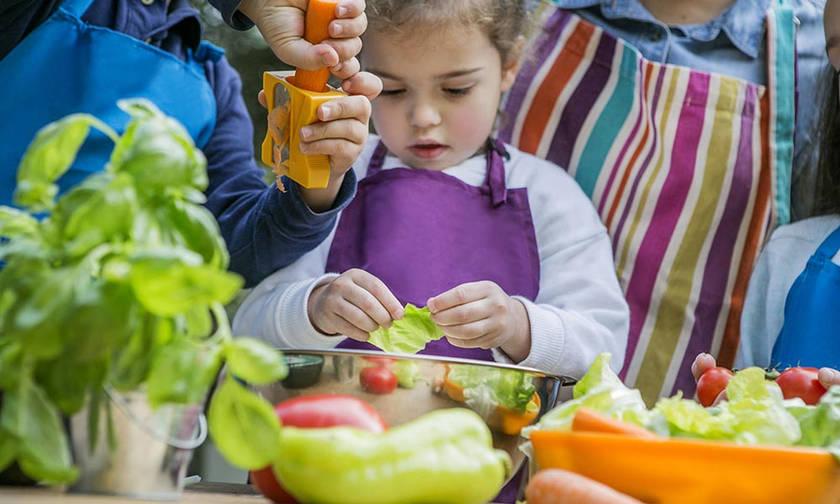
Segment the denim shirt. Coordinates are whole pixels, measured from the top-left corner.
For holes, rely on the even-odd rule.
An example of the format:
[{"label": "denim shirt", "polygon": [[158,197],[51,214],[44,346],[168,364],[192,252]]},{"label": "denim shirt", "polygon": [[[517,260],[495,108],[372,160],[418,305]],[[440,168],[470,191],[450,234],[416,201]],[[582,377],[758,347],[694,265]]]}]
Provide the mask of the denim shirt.
[{"label": "denim shirt", "polygon": [[[559,7],[572,10],[583,18],[599,26],[636,48],[647,59],[658,63],[679,65],[710,73],[719,73],[766,86],[767,79],[766,12],[776,0],[738,0],[715,19],[704,24],[669,26],[655,19],[638,0],[553,0]],[[812,211],[816,165],[815,139],[821,110],[819,98],[829,65],[826,54],[822,15],[825,0],[787,0],[799,22],[796,35],[798,92],[792,184],[792,219],[806,218]]]}]

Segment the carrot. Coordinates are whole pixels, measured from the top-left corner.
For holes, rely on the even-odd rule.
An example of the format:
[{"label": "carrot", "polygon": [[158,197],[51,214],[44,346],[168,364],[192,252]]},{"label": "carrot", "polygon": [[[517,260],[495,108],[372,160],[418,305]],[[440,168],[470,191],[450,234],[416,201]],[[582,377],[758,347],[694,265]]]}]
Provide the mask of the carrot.
[{"label": "carrot", "polygon": [[[318,44],[329,37],[328,26],[331,21],[336,18],[335,11],[338,0],[309,0],[305,18],[304,39],[313,44]],[[323,91],[329,77],[329,69],[322,68],[315,70],[297,69],[293,81],[297,87],[311,91],[318,92]]]},{"label": "carrot", "polygon": [[571,472],[559,469],[548,469],[538,472],[531,480],[526,489],[526,500],[528,504],[642,504],[642,502],[587,477]]},{"label": "carrot", "polygon": [[652,432],[642,427],[618,420],[614,419],[589,408],[581,407],[575,413],[572,423],[572,431],[599,432],[603,433],[620,434],[634,437],[647,438],[657,438],[658,436]]}]

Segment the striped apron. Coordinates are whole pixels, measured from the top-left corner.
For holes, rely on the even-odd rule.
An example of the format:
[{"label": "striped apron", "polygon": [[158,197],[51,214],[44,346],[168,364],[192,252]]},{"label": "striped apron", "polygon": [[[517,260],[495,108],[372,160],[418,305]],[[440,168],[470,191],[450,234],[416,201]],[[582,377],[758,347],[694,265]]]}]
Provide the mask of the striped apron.
[{"label": "striped apron", "polygon": [[792,9],[780,5],[767,12],[768,80],[767,87],[726,76],[647,61],[636,49],[567,10],[554,9],[547,13],[541,38],[504,101],[500,138],[524,151],[546,158],[567,169],[592,199],[612,238],[618,276],[631,310],[630,334],[621,375],[627,384],[639,388],[648,403],[679,390],[692,395],[695,388],[689,365],[698,352],[712,352],[723,365],[732,365],[739,342],[740,316],[751,270],[762,243],[775,226],[788,222],[795,108],[795,21]]}]

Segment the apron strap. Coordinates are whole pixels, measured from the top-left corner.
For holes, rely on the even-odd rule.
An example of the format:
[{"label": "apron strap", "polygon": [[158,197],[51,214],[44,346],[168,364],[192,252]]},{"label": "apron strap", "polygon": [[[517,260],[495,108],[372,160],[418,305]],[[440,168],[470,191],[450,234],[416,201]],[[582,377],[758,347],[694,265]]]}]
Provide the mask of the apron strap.
[{"label": "apron strap", "polygon": [[489,138],[486,152],[486,177],[483,186],[489,188],[493,207],[497,207],[505,203],[507,196],[505,177],[504,160],[510,160],[510,155],[506,150],[503,143],[495,139]]},{"label": "apron strap", "polygon": [[840,249],[840,227],[838,227],[824,240],[818,248],[815,255],[822,255],[830,260]]},{"label": "apron strap", "polygon": [[776,195],[776,224],[781,225],[790,222],[790,199],[791,171],[793,159],[793,144],[796,109],[796,58],[795,35],[797,21],[793,10],[785,0],[779,0],[776,5],[767,12],[767,50],[768,90],[770,94],[770,140],[776,144],[776,156],[771,161],[772,171],[775,175]]},{"label": "apron strap", "polygon": [[77,18],[81,18],[84,13],[85,13],[94,1],[95,0],[65,0],[61,6],[64,10],[68,12],[72,15]]},{"label": "apron strap", "polygon": [[380,140],[377,145],[371,158],[369,161],[365,178],[375,175],[379,172],[384,164],[384,161],[387,154],[387,148],[381,140]]}]

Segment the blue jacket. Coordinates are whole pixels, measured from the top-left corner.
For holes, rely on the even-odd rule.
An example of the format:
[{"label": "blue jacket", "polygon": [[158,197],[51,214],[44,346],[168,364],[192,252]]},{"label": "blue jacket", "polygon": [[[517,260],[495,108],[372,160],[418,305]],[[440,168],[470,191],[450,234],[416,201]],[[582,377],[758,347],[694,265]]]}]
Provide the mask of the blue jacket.
[{"label": "blue jacket", "polygon": [[[244,276],[247,286],[252,286],[273,272],[293,262],[302,255],[317,246],[331,232],[337,213],[352,199],[357,181],[352,171],[348,172],[333,208],[323,213],[314,213],[301,199],[297,184],[287,181],[285,194],[264,182],[262,170],[256,166],[252,144],[253,128],[241,92],[241,81],[237,73],[223,57],[215,62],[207,62],[204,67],[206,77],[215,95],[217,111],[215,128],[204,152],[208,162],[207,208],[216,216],[231,255],[230,269]],[[187,51],[196,49],[200,40],[200,25],[197,13],[186,0],[171,0],[168,10],[165,0],[151,0],[147,6],[141,0],[96,0],[82,18],[89,24],[110,28],[147,42],[184,59]],[[0,8],[0,59],[4,58],[20,41],[55,11],[63,0],[5,0]]]}]

